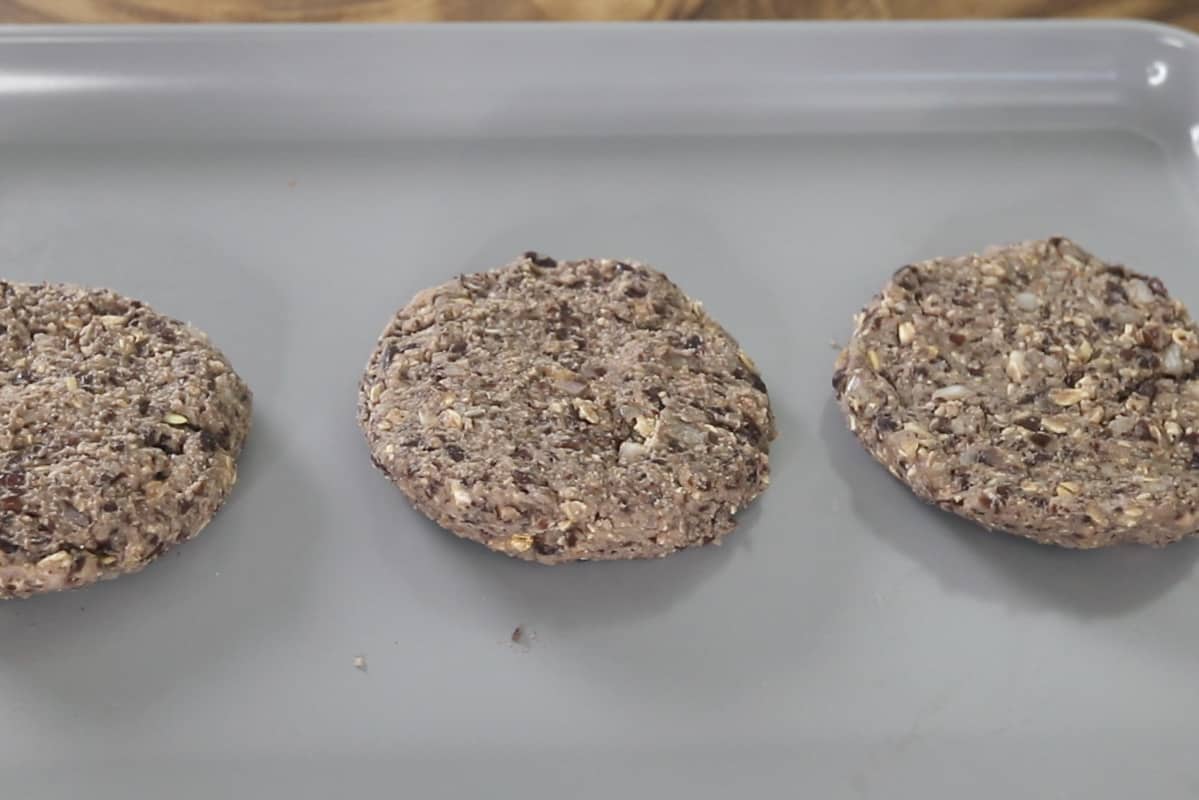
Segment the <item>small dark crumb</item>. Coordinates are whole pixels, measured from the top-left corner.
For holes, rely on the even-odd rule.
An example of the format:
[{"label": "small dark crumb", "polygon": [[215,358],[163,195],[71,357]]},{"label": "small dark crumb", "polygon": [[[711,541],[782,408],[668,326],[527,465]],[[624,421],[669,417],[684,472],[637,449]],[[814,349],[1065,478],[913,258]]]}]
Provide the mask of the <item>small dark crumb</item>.
[{"label": "small dark crumb", "polygon": [[1108,281],[1107,286],[1107,302],[1111,305],[1115,305],[1126,304],[1129,299],[1123,286],[1115,281]]},{"label": "small dark crumb", "polygon": [[1135,273],[1131,273],[1127,268],[1122,265],[1116,264],[1109,264],[1104,267],[1103,272],[1107,274],[1117,275],[1122,278],[1136,277]]},{"label": "small dark crumb", "polygon": [[967,341],[966,336],[959,332],[956,331],[948,333],[949,341],[956,346],[961,346]]},{"label": "small dark crumb", "polygon": [[843,368],[839,368],[834,371],[832,378],[832,386],[838,398],[839,398],[844,389],[846,370]]},{"label": "small dark crumb", "polygon": [[1136,389],[1136,393],[1146,397],[1151,403],[1156,399],[1158,392],[1158,384],[1157,379],[1152,378],[1141,382]]},{"label": "small dark crumb", "polygon": [[516,643],[521,643],[524,638],[524,629],[522,625],[517,625],[511,633],[511,642]]},{"label": "small dark crumb", "polygon": [[1138,336],[1139,342],[1143,346],[1151,348],[1155,350],[1162,350],[1170,343],[1171,337],[1169,333],[1163,326],[1155,324],[1148,324],[1141,329]]},{"label": "small dark crumb", "polygon": [[535,251],[527,251],[522,255],[536,266],[544,268],[555,268],[557,265],[557,261],[550,257],[541,255]]},{"label": "small dark crumb", "polygon": [[1160,360],[1156,354],[1152,353],[1142,353],[1137,356],[1136,361],[1137,365],[1145,369],[1152,370],[1160,366]]},{"label": "small dark crumb", "polygon": [[920,285],[920,276],[918,268],[914,265],[905,265],[893,273],[893,278],[896,284],[909,291],[914,291],[918,289]]},{"label": "small dark crumb", "polygon": [[555,543],[551,542],[545,534],[541,533],[533,537],[533,547],[536,552],[542,555],[555,555],[561,550]]},{"label": "small dark crumb", "polygon": [[1030,435],[1029,440],[1035,445],[1043,448],[1048,446],[1052,442],[1052,438],[1049,434],[1042,432],[1037,432]]},{"label": "small dark crumb", "polygon": [[761,441],[763,438],[763,432],[756,422],[747,418],[742,420],[742,424],[735,431],[736,435],[744,440],[751,442]]},{"label": "small dark crumb", "polygon": [[1148,287],[1157,295],[1163,297],[1168,297],[1168,292],[1160,278],[1152,277],[1147,282]]},{"label": "small dark crumb", "polygon": [[1033,431],[1037,431],[1041,430],[1041,422],[1040,417],[1033,415],[1028,416],[1013,420],[1015,424],[1028,430]]},{"label": "small dark crumb", "polygon": [[993,467],[998,467],[1003,465],[1004,461],[1003,456],[999,449],[994,447],[987,447],[978,452],[978,457],[979,463]]},{"label": "small dark crumb", "polygon": [[446,453],[454,462],[461,462],[465,457],[465,453],[462,448],[456,445],[451,444],[446,446]]},{"label": "small dark crumb", "polygon": [[1051,456],[1047,453],[1043,452],[1035,452],[1025,459],[1025,463],[1033,466],[1051,461]]}]

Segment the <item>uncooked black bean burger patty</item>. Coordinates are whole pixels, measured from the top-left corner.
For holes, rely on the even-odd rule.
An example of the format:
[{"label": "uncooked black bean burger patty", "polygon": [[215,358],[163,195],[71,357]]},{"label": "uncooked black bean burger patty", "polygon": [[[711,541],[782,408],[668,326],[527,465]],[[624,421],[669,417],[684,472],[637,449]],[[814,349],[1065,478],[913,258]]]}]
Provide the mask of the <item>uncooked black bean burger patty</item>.
[{"label": "uncooked black bean burger patty", "polygon": [[501,269],[462,277],[420,293],[386,326],[362,379],[358,415],[375,462],[424,514],[453,533],[514,557],[545,563],[663,556],[685,547],[718,542],[735,527],[735,515],[769,485],[768,450],[775,428],[765,386],[754,365],[730,335],[664,275],[639,263],[602,259],[562,262],[531,253]]},{"label": "uncooked black bean burger patty", "polygon": [[219,509],[235,480],[235,462],[250,424],[250,392],[225,359],[200,332],[113,292],[68,285],[0,283],[0,597],[10,598],[78,586],[140,570],[170,547],[195,535]]},{"label": "uncooked black bean burger patty", "polygon": [[1161,281],[1099,260],[1064,238],[994,248],[980,255],[931,260],[903,267],[858,317],[852,340],[837,361],[833,384],[850,427],[872,455],[923,499],[981,524],[1045,543],[1074,548],[1093,548],[1122,543],[1166,545],[1199,529],[1199,374],[1195,371],[1199,352],[1195,327],[1182,303],[1171,297]]}]

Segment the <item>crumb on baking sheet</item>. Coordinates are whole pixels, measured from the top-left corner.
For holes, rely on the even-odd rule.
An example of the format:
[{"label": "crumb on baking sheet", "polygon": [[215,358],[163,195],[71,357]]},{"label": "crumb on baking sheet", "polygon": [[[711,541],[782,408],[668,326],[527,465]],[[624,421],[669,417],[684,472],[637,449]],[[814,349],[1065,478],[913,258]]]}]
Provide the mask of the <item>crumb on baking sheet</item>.
[{"label": "crumb on baking sheet", "polygon": [[536,633],[526,625],[520,624],[513,629],[509,638],[512,646],[522,650],[527,650],[531,647],[533,640],[537,638]]},{"label": "crumb on baking sheet", "polygon": [[359,655],[354,657],[353,662],[353,666],[360,671],[367,672],[367,663],[364,655]]}]

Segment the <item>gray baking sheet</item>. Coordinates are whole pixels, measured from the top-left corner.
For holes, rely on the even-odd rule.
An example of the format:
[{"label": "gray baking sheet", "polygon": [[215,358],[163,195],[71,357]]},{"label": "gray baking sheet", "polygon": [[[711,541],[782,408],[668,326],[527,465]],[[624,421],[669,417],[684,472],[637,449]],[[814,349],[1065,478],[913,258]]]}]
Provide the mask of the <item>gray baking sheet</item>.
[{"label": "gray baking sheet", "polygon": [[[86,590],[0,605],[0,778],[3,797],[526,797],[1067,797],[1192,797],[1199,789],[1193,743],[1199,728],[1196,544],[1083,553],[1049,549],[978,529],[922,505],[860,450],[831,402],[830,367],[855,310],[904,262],[1062,233],[1105,257],[1163,277],[1172,291],[1198,309],[1199,39],[1145,23],[1006,24],[103,28],[0,29],[0,272],[11,279],[76,281],[113,287],[206,329],[256,391],[255,424],[232,500],[203,534],[139,575]],[[641,258],[667,271],[735,334],[763,370],[779,420],[772,485],[725,545],[647,562],[544,567],[508,560],[436,530],[373,469],[354,420],[356,381],[383,322],[420,287],[499,264],[530,248],[561,257]]]}]

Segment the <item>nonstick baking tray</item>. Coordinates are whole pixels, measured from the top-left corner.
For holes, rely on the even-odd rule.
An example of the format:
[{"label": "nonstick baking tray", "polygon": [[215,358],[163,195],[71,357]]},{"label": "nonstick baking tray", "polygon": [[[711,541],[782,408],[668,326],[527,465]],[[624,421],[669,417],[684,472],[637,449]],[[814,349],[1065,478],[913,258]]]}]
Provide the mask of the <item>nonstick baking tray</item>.
[{"label": "nonstick baking tray", "polygon": [[[7,279],[75,281],[112,287],[205,329],[256,391],[255,424],[231,501],[202,535],[138,575],[93,588],[0,605],[0,793],[4,798],[473,797],[1167,798],[1197,793],[1199,544],[1070,553],[987,532],[922,504],[863,453],[837,412],[828,380],[854,314],[901,264],[1055,233],[1164,280],[1173,293],[1199,309],[1199,39],[1149,23],[1036,23],[9,28],[0,31],[0,264]],[[604,256],[644,260],[666,271],[737,336],[768,382],[781,433],[772,453],[773,482],[726,544],[655,561],[542,567],[507,559],[436,530],[373,468],[355,421],[356,382],[385,320],[420,288],[505,262],[531,248],[560,258]]]}]

